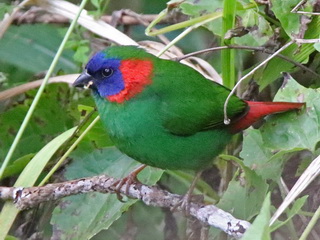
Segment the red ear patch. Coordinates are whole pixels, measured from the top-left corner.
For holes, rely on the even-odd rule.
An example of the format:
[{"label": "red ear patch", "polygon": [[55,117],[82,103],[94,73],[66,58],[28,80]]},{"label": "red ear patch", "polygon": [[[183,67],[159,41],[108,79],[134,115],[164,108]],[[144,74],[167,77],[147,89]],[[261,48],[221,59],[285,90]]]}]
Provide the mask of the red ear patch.
[{"label": "red ear patch", "polygon": [[153,66],[152,62],[147,60],[142,60],[134,59],[132,60],[122,60],[120,66],[120,71],[121,71],[125,87],[120,93],[107,97],[109,101],[114,102],[122,103],[123,101],[128,100],[143,90],[144,86],[148,85],[152,83],[151,74],[152,74]]}]

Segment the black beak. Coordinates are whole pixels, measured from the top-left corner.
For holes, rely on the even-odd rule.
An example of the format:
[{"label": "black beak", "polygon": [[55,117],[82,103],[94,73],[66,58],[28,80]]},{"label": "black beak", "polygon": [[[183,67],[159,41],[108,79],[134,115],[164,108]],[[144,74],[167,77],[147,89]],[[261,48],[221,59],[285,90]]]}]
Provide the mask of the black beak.
[{"label": "black beak", "polygon": [[75,80],[75,82],[73,84],[74,87],[88,88],[93,84],[94,78],[89,74],[88,74],[86,70]]}]

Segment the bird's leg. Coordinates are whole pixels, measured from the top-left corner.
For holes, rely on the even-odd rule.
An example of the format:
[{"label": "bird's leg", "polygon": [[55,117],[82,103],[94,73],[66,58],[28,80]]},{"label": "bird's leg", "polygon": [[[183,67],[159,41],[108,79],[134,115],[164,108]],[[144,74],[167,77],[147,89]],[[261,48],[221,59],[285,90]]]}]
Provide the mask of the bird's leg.
[{"label": "bird's leg", "polygon": [[186,215],[189,215],[190,205],[191,197],[197,182],[199,179],[202,173],[202,171],[199,171],[195,176],[187,192],[182,198],[172,209],[172,211],[174,211],[179,207],[181,208],[183,212],[185,212]]},{"label": "bird's leg", "polygon": [[126,187],[125,194],[128,195],[130,185],[135,181],[139,182],[137,179],[137,175],[148,165],[142,164],[131,172],[125,177],[117,181],[113,184],[114,188],[114,192],[117,194],[117,198],[122,202],[122,197],[120,193],[121,188],[125,185],[126,185]]}]

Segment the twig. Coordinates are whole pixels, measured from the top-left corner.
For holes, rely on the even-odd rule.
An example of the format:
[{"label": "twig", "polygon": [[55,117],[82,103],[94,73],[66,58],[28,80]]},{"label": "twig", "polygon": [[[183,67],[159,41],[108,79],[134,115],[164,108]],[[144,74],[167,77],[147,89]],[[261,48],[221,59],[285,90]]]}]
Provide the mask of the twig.
[{"label": "twig", "polygon": [[[104,175],[79,179],[55,184],[51,184],[41,187],[20,188],[10,187],[0,187],[0,199],[13,200],[16,206],[21,210],[34,207],[43,202],[55,200],[68,196],[83,193],[93,192],[110,193],[114,193],[114,185],[117,179]],[[205,205],[194,202],[190,202],[190,215],[194,217],[205,224],[218,228],[230,235],[239,239],[250,226],[250,223],[246,221],[237,219],[230,214],[220,209],[213,205]],[[128,197],[141,200],[147,205],[170,209],[177,205],[181,200],[182,196],[168,192],[157,187],[144,185],[138,182],[134,182],[129,185]],[[120,189],[120,193],[126,194],[126,184]],[[177,207],[176,211],[182,211],[181,207]]]},{"label": "twig", "polygon": [[[15,24],[41,23],[64,24],[69,24],[69,19],[61,15],[52,13],[44,12],[42,8],[38,7],[33,7],[27,11],[19,11],[12,17]],[[157,14],[140,14],[138,20],[136,17],[128,15],[124,15],[119,18],[119,24],[128,25],[140,25],[142,20],[148,23],[152,22],[157,16]],[[185,16],[170,16],[161,20],[160,23],[176,23],[185,20]],[[103,15],[100,19],[105,22],[110,24],[112,20],[113,16],[109,15]]]},{"label": "twig", "polygon": [[[223,46],[211,48],[206,49],[190,53],[175,59],[176,61],[180,61],[186,58],[205,53],[210,52],[218,51],[228,49],[238,49],[247,50],[258,51],[269,54],[274,54],[274,51],[269,50],[264,47],[241,46],[237,45],[229,45],[227,46]],[[288,57],[281,54],[276,55],[276,57],[278,57],[286,61],[291,63],[296,66],[299,67],[305,71],[309,72],[310,73],[319,78],[320,78],[320,75],[315,72],[309,68],[300,63],[293,60]]]},{"label": "twig", "polygon": [[320,38],[316,39],[295,39],[294,41],[297,43],[301,44],[305,44],[310,43],[308,44],[313,43],[318,43],[320,42]]},{"label": "twig", "polygon": [[296,13],[298,9],[302,7],[302,5],[306,3],[308,1],[306,0],[301,0],[291,11],[291,13]]},{"label": "twig", "polygon": [[28,4],[29,0],[24,0],[24,1],[18,4],[13,10],[11,14],[5,14],[4,18],[0,23],[0,39],[2,38],[5,32],[8,28],[14,19],[18,11],[27,4]]},{"label": "twig", "polygon": [[302,0],[289,12],[293,13],[302,14],[317,15],[320,15],[320,12],[312,12],[302,11],[298,11],[298,9],[302,8],[302,6],[308,1],[306,0]]},{"label": "twig", "polygon": [[233,95],[237,88],[241,83],[244,80],[253,74],[261,67],[267,63],[273,58],[279,54],[282,51],[294,43],[294,41],[290,41],[287,43],[271,55],[259,64],[253,69],[239,80],[229,94],[225,102],[224,107],[224,124],[228,125],[229,123],[230,125],[230,120],[227,115],[227,106],[230,99],[232,95]]}]

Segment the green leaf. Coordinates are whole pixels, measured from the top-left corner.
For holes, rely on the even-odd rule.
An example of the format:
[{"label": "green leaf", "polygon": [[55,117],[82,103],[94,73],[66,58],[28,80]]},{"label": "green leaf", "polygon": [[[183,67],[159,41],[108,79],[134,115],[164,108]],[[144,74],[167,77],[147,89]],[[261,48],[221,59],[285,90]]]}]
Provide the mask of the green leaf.
[{"label": "green leaf", "polygon": [[[272,5],[271,9],[274,13],[276,17],[281,23],[282,27],[291,38],[296,38],[298,34],[302,31],[301,27],[302,27],[301,21],[303,20],[302,15],[294,13],[291,13],[291,10],[301,1],[299,0],[281,0],[283,1],[272,0],[271,3]],[[312,8],[311,4],[305,4],[304,7],[304,11],[308,11],[312,12]],[[303,35],[299,37],[303,39]]]},{"label": "green leaf", "polygon": [[[248,129],[246,132],[243,143],[243,147],[241,152],[240,157],[244,159],[244,164],[248,167],[255,170],[256,173],[264,179],[271,179],[276,181],[280,178],[283,168],[285,161],[289,159],[293,153],[297,152],[302,150],[302,148],[294,148],[289,150],[285,150],[279,151],[275,155],[273,149],[266,147],[267,143],[263,140],[262,135],[260,130]],[[271,134],[273,132],[268,132]]]},{"label": "green leaf", "polygon": [[264,200],[263,203],[261,210],[259,214],[254,221],[250,228],[246,231],[244,235],[241,239],[244,240],[250,240],[254,239],[265,240],[271,240],[269,224],[270,218],[270,210],[271,204],[270,197],[270,193],[269,193]]},{"label": "green leaf", "polygon": [[309,196],[304,196],[300,198],[299,198],[295,201],[294,202],[293,207],[286,211],[286,214],[287,216],[285,221],[281,221],[277,220],[276,221],[271,227],[270,231],[272,232],[284,225],[288,223],[290,220],[291,219],[299,212],[305,203],[308,197]]},{"label": "green leaf", "polygon": [[3,178],[9,177],[14,175],[18,175],[26,166],[34,156],[36,154],[30,153],[16,160],[10,165],[5,169],[3,176]]},{"label": "green leaf", "polygon": [[320,90],[316,89],[307,89],[300,85],[290,77],[284,88],[280,89],[276,95],[273,101],[288,102],[306,101],[306,109],[301,110],[300,112],[294,111],[274,115],[268,117],[266,122],[259,130],[251,129],[246,130],[244,135],[243,148],[240,155],[244,160],[244,164],[255,171],[265,179],[271,179],[276,180],[280,177],[285,161],[289,159],[293,153],[306,149],[314,152],[318,142],[320,141],[320,128],[318,123],[320,120]]},{"label": "green leaf", "polygon": [[[218,194],[214,191],[210,185],[201,179],[199,179],[196,184],[193,194],[200,194],[204,195],[204,201],[212,203],[216,203],[219,198]],[[185,192],[179,193],[183,194],[188,190],[194,178],[194,174],[184,171],[177,171],[179,170],[174,171],[170,170],[166,170],[166,173],[178,181],[178,192],[180,189],[180,192],[182,187],[181,184],[182,184],[187,188],[182,190]],[[172,182],[171,182],[167,184],[171,184],[170,187],[172,190]]]},{"label": "green leaf", "polygon": [[6,3],[0,3],[0,19],[4,19],[5,14],[12,12],[12,11],[14,7],[13,5],[10,5]]},{"label": "green leaf", "polygon": [[[119,201],[114,194],[89,193],[89,194],[74,196],[63,199],[59,205],[54,211],[51,221],[54,227],[53,237],[60,239],[88,239],[95,235],[104,229],[108,229],[111,224],[119,218],[127,209],[138,200],[127,199],[124,203]],[[127,175],[140,164],[120,152],[114,147],[109,147],[99,150],[95,150],[89,153],[79,150],[73,154],[74,160],[67,170],[66,175],[68,179],[73,179],[83,177],[93,176],[101,174],[106,174],[117,178],[121,178]],[[141,181],[147,184],[155,184],[161,177],[163,170],[148,167],[141,172],[138,176]]]},{"label": "green leaf", "polygon": [[[14,158],[18,158],[30,153],[38,152],[41,148],[55,136],[75,125],[74,120],[67,112],[70,111],[69,98],[71,91],[67,84],[51,84],[46,87],[46,90],[38,104],[38,106],[33,115],[29,124],[26,129],[24,134],[22,137],[18,148],[13,156]],[[0,115],[1,128],[0,135],[0,159],[3,160],[12,143],[15,136],[30,106],[36,91],[37,90],[30,90],[12,108]]]},{"label": "green leaf", "polygon": [[[286,61],[278,58],[274,58],[268,63],[262,73],[258,71],[255,75],[261,90],[280,77],[282,72],[292,72],[297,68],[293,64]],[[315,51],[313,44],[304,44],[300,47],[294,44],[285,50],[281,52],[281,54],[291,59],[300,63],[305,63],[309,60],[309,56]],[[307,30],[305,34],[305,39],[311,39],[318,38],[320,33],[320,17],[315,17],[309,25]]]},{"label": "green leaf", "polygon": [[[229,184],[227,189],[220,200],[217,206],[230,213],[237,218],[249,220],[258,214],[261,208],[263,200],[265,197],[268,189],[268,185],[265,180],[260,177],[253,171],[242,164],[240,159],[236,162],[238,162],[245,173],[245,177],[239,176],[243,179],[240,181],[232,180]],[[232,160],[236,160],[236,158],[232,158]]]},{"label": "green leaf", "polygon": [[320,140],[320,128],[319,124],[320,118],[320,90],[318,89],[305,88],[297,83],[294,79],[290,78],[284,88],[280,89],[276,95],[273,101],[281,101],[294,102],[301,101],[306,102],[306,109],[299,112],[290,112],[274,115],[269,117],[268,120],[260,130],[262,138],[268,148],[275,150],[277,149],[290,150],[296,148],[301,148],[310,150],[312,153],[315,149],[317,144]]},{"label": "green leaf", "polygon": [[88,46],[79,46],[76,51],[74,56],[74,60],[81,63],[84,63],[88,62],[89,58],[89,50],[90,50]]},{"label": "green leaf", "polygon": [[254,9],[248,9],[244,11],[238,11],[237,14],[238,19],[242,22],[242,26],[248,29],[249,33],[241,37],[239,37],[235,38],[235,43],[239,45],[254,46],[261,46],[267,42],[273,36],[274,32],[272,28],[266,18],[265,18],[259,13],[257,8],[252,8]]},{"label": "green leaf", "polygon": [[[65,141],[67,141],[74,133],[77,127],[75,127],[63,133],[54,139],[41,149],[29,163],[20,175],[19,177],[14,185],[16,187],[29,187],[33,186],[46,165],[53,155]],[[12,202],[6,202],[4,206],[1,211],[0,218],[0,239],[4,239],[11,227],[15,219],[19,212]]]},{"label": "green leaf", "polygon": [[[214,1],[208,0],[204,0],[196,1],[188,0],[180,4],[180,8],[181,8],[183,13],[192,17],[198,17],[202,15],[215,12],[219,9],[222,9],[223,5],[223,0]],[[219,18],[218,19],[205,25],[205,27],[215,34],[221,36],[222,32],[222,20],[223,19]]]},{"label": "green leaf", "polygon": [[315,43],[314,46],[315,49],[319,52],[320,52],[320,43]]},{"label": "green leaf", "polygon": [[183,13],[190,16],[197,17],[205,14],[214,12],[218,9],[222,9],[223,4],[223,0],[214,1],[208,0],[192,1],[194,0],[186,0],[188,1],[184,1],[179,5],[182,10]]},{"label": "green leaf", "polygon": [[[4,36],[0,41],[0,62],[5,62],[34,73],[38,73],[47,70],[62,40],[62,36],[58,33],[58,28],[47,24],[25,24],[20,26],[11,26],[6,32]],[[56,68],[58,70],[60,69],[67,73],[71,73],[77,71],[78,67],[74,63],[72,59],[73,52],[69,50],[64,52],[59,61]]]}]

